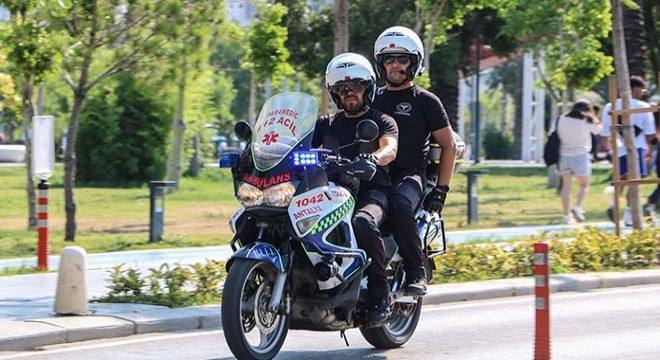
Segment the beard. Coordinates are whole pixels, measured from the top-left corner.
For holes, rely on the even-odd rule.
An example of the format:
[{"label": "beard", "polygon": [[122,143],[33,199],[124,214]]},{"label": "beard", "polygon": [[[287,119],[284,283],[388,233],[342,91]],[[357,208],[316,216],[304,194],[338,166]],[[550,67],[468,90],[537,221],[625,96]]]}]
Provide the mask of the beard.
[{"label": "beard", "polygon": [[346,114],[351,115],[356,115],[360,113],[364,108],[364,104],[356,102],[353,102],[348,105],[344,105],[344,110]]}]

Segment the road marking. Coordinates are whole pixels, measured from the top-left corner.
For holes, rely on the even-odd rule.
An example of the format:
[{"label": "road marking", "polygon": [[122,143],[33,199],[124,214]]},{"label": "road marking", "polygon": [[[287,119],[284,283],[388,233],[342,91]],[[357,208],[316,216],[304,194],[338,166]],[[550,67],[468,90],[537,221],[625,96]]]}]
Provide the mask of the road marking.
[{"label": "road marking", "polygon": [[[185,338],[199,336],[201,332],[205,335],[222,334],[223,330],[214,330],[210,331],[204,330],[199,331],[182,333],[176,333],[154,336],[149,336],[149,333],[133,335],[129,339],[116,341],[120,338],[109,338],[87,341],[100,341],[104,340],[108,342],[97,344],[92,344],[75,346],[76,343],[67,343],[48,345],[49,346],[68,346],[65,348],[60,348],[49,350],[38,350],[18,353],[4,356],[0,355],[0,360],[15,359],[36,356],[70,352],[75,351],[89,350],[119,346],[157,341],[175,338]],[[144,336],[139,338],[132,338],[136,336]],[[41,348],[48,348],[45,346]]]},{"label": "road marking", "polygon": [[[470,300],[469,303],[451,303],[432,305],[422,308],[422,312],[432,312],[456,309],[460,309],[491,306],[494,303],[512,304],[523,303],[534,303],[534,295],[525,295],[525,296],[501,298],[477,300]],[[628,293],[649,292],[658,291],[659,287],[658,284],[644,284],[627,287],[611,288],[594,289],[587,292],[578,292],[580,291],[568,292],[552,293],[551,297],[554,299],[560,298],[562,299],[580,297],[600,297],[605,293]]]}]

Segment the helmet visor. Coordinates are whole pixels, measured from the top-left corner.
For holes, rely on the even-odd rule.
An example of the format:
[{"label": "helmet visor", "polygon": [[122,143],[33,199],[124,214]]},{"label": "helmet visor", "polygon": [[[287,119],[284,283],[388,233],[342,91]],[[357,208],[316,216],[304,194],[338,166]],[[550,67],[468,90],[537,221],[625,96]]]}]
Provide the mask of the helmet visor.
[{"label": "helmet visor", "polygon": [[330,86],[330,90],[335,93],[340,95],[344,95],[350,92],[360,93],[364,92],[368,85],[368,82],[365,80],[359,79],[355,79],[349,81],[337,83]]}]

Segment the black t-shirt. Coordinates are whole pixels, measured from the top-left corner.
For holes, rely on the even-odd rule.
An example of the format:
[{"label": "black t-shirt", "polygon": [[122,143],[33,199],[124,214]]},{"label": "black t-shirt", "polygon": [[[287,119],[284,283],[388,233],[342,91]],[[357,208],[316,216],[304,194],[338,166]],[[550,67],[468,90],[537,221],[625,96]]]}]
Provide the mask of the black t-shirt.
[{"label": "black t-shirt", "polygon": [[442,103],[437,96],[426,90],[416,86],[398,91],[390,91],[384,88],[379,89],[372,106],[394,118],[399,128],[399,139],[396,159],[390,165],[390,173],[396,176],[400,172],[411,169],[425,169],[427,165],[427,155],[429,151],[429,140],[431,132],[449,126],[449,119]]},{"label": "black t-shirt", "polygon": [[[356,128],[358,123],[364,119],[371,119],[378,125],[379,131],[379,135],[373,141],[360,143],[341,149],[341,156],[350,159],[354,159],[360,153],[371,153],[379,148],[378,142],[381,137],[386,136],[391,136],[398,139],[398,130],[397,125],[393,118],[375,109],[370,108],[366,113],[359,117],[352,118],[346,117],[342,110],[333,115],[326,115],[319,118],[316,123],[312,143],[312,147],[317,148],[323,146],[323,148],[335,150],[341,146],[355,142],[356,138]],[[390,181],[387,167],[378,166],[377,171],[370,183],[377,185],[390,185]]]}]

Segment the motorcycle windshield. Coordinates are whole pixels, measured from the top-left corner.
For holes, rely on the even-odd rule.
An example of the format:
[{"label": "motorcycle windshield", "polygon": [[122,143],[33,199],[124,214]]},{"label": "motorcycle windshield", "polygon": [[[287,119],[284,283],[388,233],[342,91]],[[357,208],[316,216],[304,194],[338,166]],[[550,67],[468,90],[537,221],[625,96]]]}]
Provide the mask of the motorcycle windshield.
[{"label": "motorcycle windshield", "polygon": [[280,163],[314,128],[318,114],[318,104],[314,97],[304,93],[296,92],[285,92],[276,95],[267,100],[262,108],[256,123],[251,142],[251,149],[256,169],[262,171],[268,171]]}]

